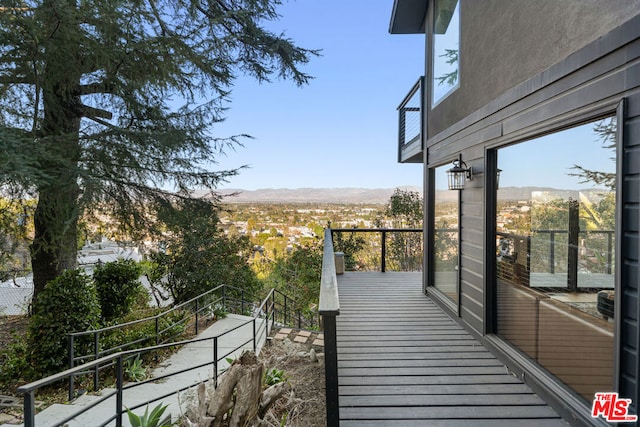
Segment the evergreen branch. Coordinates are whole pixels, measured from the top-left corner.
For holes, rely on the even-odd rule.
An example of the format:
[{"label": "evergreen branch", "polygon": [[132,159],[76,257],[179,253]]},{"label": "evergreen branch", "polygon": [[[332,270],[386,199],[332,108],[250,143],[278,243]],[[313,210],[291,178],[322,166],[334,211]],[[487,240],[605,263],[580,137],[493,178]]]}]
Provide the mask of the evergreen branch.
[{"label": "evergreen branch", "polygon": [[94,83],[82,85],[79,86],[79,95],[105,94],[114,94],[115,92],[113,83],[109,82],[101,82],[97,83]]},{"label": "evergreen branch", "polygon": [[100,118],[104,119],[111,120],[113,116],[111,112],[101,109],[88,106],[83,104],[78,107],[78,112],[82,117],[93,118]]},{"label": "evergreen branch", "polygon": [[25,76],[0,76],[0,85],[24,84],[32,85],[36,84],[36,80],[35,77],[31,78],[29,78]]}]

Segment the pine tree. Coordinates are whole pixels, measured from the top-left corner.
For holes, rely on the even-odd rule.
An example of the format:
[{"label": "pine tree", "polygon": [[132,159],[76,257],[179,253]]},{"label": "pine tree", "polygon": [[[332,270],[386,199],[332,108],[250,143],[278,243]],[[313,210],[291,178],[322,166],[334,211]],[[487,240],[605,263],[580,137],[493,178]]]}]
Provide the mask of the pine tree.
[{"label": "pine tree", "polygon": [[117,218],[126,231],[149,229],[153,207],[174,197],[189,197],[189,191],[195,187],[213,190],[219,182],[235,174],[237,170],[213,172],[206,168],[223,150],[241,142],[241,136],[221,138],[211,136],[213,125],[222,120],[233,80],[242,72],[265,82],[275,76],[291,80],[301,86],[311,78],[298,68],[318,52],[301,48],[282,34],[278,35],[264,28],[262,23],[277,19],[277,0],[4,0],[0,12],[0,186],[20,189],[39,198],[34,215],[35,236],[31,246],[32,263],[36,296],[48,281],[76,265],[78,218],[88,212],[105,212]]}]

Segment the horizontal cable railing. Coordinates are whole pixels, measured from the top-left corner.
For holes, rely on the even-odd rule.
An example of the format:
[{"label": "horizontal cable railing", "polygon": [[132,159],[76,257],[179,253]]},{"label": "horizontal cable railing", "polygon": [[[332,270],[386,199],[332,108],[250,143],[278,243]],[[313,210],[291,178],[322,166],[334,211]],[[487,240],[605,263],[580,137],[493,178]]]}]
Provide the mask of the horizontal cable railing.
[{"label": "horizontal cable railing", "polygon": [[350,236],[357,234],[379,234],[379,238],[375,238],[362,244],[363,248],[355,253],[345,253],[347,268],[362,271],[421,271],[423,259],[423,230],[419,228],[381,228],[375,229],[351,228],[330,229],[332,241],[338,252],[340,249],[335,235],[342,234],[343,240],[345,235]]},{"label": "horizontal cable railing", "polygon": [[[255,307],[253,317],[245,322],[216,336],[205,338],[199,338],[168,343],[138,349],[122,351],[99,358],[68,369],[59,373],[19,387],[17,391],[24,395],[24,427],[35,427],[35,395],[37,391],[45,386],[74,378],[79,375],[94,371],[99,367],[108,365],[116,367],[114,373],[116,390],[87,405],[83,406],[63,420],[57,422],[55,426],[62,426],[101,403],[115,396],[116,400],[113,415],[108,419],[101,422],[97,421],[95,425],[104,426],[115,421],[117,427],[122,426],[122,417],[126,412],[126,408],[133,410],[194,387],[197,383],[188,386],[148,400],[141,404],[125,406],[123,392],[151,382],[155,382],[209,365],[213,366],[213,384],[217,388],[218,378],[218,367],[221,361],[253,341],[253,350],[256,351],[260,342],[264,342],[275,323],[277,315],[276,295],[279,291],[272,289],[259,306]],[[144,354],[152,353],[193,343],[200,343],[211,341],[212,349],[212,358],[210,362],[187,367],[178,371],[155,377],[140,382],[124,384],[125,361]],[[218,345],[219,338],[245,327],[252,327],[251,338],[221,355]]]},{"label": "horizontal cable railing", "polygon": [[423,78],[421,77],[412,87],[401,103],[398,108],[399,114],[399,145],[402,146],[410,144],[415,141],[419,140],[422,132],[422,84]]}]

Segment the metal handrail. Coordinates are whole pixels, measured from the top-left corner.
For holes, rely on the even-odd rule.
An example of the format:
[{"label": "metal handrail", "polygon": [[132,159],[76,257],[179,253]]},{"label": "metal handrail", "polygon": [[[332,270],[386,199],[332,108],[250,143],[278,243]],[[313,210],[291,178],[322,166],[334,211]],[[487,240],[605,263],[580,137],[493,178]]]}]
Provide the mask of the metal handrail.
[{"label": "metal handrail", "polygon": [[334,229],[330,229],[332,240],[334,233],[381,233],[381,272],[386,272],[386,237],[387,233],[400,233],[404,232],[409,233],[423,233],[423,229],[415,228],[378,228],[374,229],[354,228],[338,228]]},{"label": "metal handrail", "polygon": [[[68,367],[73,368],[79,362],[83,363],[87,360],[95,360],[118,351],[123,351],[130,347],[153,340],[156,345],[168,342],[180,334],[175,334],[162,340],[159,338],[165,333],[178,325],[185,325],[191,318],[184,318],[161,329],[159,324],[160,320],[177,311],[195,303],[195,310],[192,314],[195,318],[195,334],[198,335],[199,321],[199,316],[201,312],[222,301],[224,308],[229,298],[226,293],[227,288],[237,291],[241,296],[241,304],[243,313],[245,308],[244,290],[230,285],[223,284],[212,289],[156,315],[141,319],[97,329],[72,333],[67,334],[68,344]],[[99,341],[102,334],[146,322],[155,322],[154,335],[123,343],[110,348],[101,349]],[[94,350],[91,354],[76,356],[74,352],[77,339],[83,336],[93,336]],[[93,386],[96,391],[99,387],[99,377],[100,371],[114,364],[95,366],[93,373]],[[223,296],[201,306],[198,305],[198,301],[222,289]],[[68,395],[70,400],[74,399],[75,389],[74,377],[70,377]]]},{"label": "metal handrail", "polygon": [[[116,410],[113,416],[100,425],[104,426],[115,420],[117,427],[122,427],[123,404],[123,391],[132,388],[154,381],[167,378],[212,364],[214,372],[214,387],[217,387],[218,375],[218,362],[253,341],[253,350],[257,350],[258,339],[264,330],[265,340],[269,332],[269,320],[274,326],[276,315],[276,307],[274,296],[276,292],[283,293],[272,289],[256,310],[251,319],[233,328],[213,337],[192,339],[157,345],[139,349],[123,351],[94,360],[22,386],[16,390],[24,395],[24,427],[35,427],[35,391],[47,385],[74,377],[102,365],[116,365],[116,391],[86,406],[55,425],[61,426],[111,397],[116,396]],[[132,356],[203,341],[213,341],[213,360],[209,363],[194,366],[169,374],[141,382],[124,385],[124,361]],[[246,341],[223,355],[218,354],[218,340],[217,339],[252,323],[253,331],[252,338]],[[192,385],[159,397],[139,405],[130,407],[129,410],[134,410],[142,406],[159,400],[192,387]],[[256,322],[259,318],[264,320],[264,326],[257,327]],[[263,318],[260,313],[265,313]]]}]

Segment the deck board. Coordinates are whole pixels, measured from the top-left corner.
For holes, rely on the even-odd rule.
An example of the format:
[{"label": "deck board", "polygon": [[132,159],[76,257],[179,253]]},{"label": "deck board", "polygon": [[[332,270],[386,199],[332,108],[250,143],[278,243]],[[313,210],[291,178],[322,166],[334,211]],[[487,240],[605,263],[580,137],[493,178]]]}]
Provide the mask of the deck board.
[{"label": "deck board", "polygon": [[336,320],[337,327],[339,399],[341,426],[440,426],[444,427],[467,426],[568,426],[554,410],[528,388],[475,339],[421,292],[421,273],[354,273],[350,272],[338,277],[340,313]]}]

